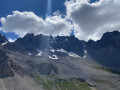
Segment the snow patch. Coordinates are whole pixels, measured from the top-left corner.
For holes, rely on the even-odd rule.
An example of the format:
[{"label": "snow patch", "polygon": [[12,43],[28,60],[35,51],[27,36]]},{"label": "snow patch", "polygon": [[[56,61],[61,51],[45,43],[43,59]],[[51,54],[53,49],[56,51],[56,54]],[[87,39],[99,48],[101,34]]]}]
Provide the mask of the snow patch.
[{"label": "snow patch", "polygon": [[52,52],[55,52],[55,50],[53,49],[49,50]]},{"label": "snow patch", "polygon": [[55,60],[60,59],[55,55],[51,55],[53,56],[49,56],[49,58]]},{"label": "snow patch", "polygon": [[[72,52],[67,52],[66,50],[62,49],[57,49],[59,50],[54,50],[56,51],[65,53],[69,54],[67,55],[71,57],[76,57],[85,58],[87,56],[81,57],[78,55]],[[87,50],[84,50],[85,54],[87,53]]]},{"label": "snow patch", "polygon": [[84,50],[85,55],[87,52],[87,50]]},{"label": "snow patch", "polygon": [[71,52],[67,52],[67,51],[63,49],[59,49],[55,51],[66,53],[69,55],[67,56],[76,57],[80,57],[80,56],[76,54]]},{"label": "snow patch", "polygon": [[30,53],[28,53],[28,55],[33,55]]},{"label": "snow patch", "polygon": [[69,53],[63,49],[59,49],[55,51],[67,53]]},{"label": "snow patch", "polygon": [[72,53],[71,52],[67,54],[69,55],[67,56],[76,57],[81,57],[77,55],[78,54]]},{"label": "snow patch", "polygon": [[38,49],[37,50],[39,53],[35,56],[42,56],[42,51]]},{"label": "snow patch", "polygon": [[86,58],[86,56],[85,54],[83,58]]},{"label": "snow patch", "polygon": [[87,50],[84,50],[85,55],[83,55],[85,56],[81,58],[86,58]]},{"label": "snow patch", "polygon": [[15,42],[16,40],[17,39],[8,38],[8,41],[11,42]]},{"label": "snow patch", "polygon": [[6,43],[2,43],[2,46],[6,45],[8,42],[4,42]]},{"label": "snow patch", "polygon": [[42,56],[42,52],[40,52],[36,55],[38,56]]}]

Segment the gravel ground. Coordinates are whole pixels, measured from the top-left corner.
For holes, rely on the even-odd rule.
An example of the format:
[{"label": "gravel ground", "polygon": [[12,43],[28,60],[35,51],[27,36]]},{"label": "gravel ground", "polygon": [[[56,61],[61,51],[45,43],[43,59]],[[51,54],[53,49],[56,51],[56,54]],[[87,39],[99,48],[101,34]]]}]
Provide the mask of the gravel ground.
[{"label": "gravel ground", "polygon": [[[38,72],[38,75],[40,75],[42,74],[38,71],[42,68],[41,65],[45,65],[44,69],[42,69],[47,71],[51,70],[57,77],[61,78],[78,77],[85,79],[88,82],[96,86],[97,86],[98,90],[120,90],[120,76],[106,71],[100,70],[92,67],[95,66],[100,66],[97,62],[93,61],[88,55],[86,58],[74,57],[65,56],[67,57],[60,57],[59,55],[59,59],[55,60],[49,59],[48,57],[44,56],[36,57],[38,56],[31,56],[18,53],[16,53],[10,52],[8,55],[10,59],[23,69],[30,68],[27,70],[32,70],[30,71],[25,71],[25,73],[33,73],[33,71],[34,71]],[[4,79],[0,79],[0,90],[43,90],[42,86],[35,83],[34,78],[29,76],[27,74],[22,77],[16,72],[14,73],[16,73],[14,77],[9,77]],[[53,66],[54,68],[58,68],[54,70],[57,70],[57,73],[54,72]],[[45,64],[50,64],[50,68],[46,66],[48,65]],[[52,65],[52,69],[51,67]]]}]

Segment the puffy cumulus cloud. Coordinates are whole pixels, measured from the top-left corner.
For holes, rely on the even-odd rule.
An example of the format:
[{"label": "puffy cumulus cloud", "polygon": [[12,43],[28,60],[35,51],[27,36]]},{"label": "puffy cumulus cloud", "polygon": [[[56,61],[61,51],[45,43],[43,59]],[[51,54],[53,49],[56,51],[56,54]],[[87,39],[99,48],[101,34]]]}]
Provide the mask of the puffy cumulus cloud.
[{"label": "puffy cumulus cloud", "polygon": [[0,28],[6,32],[14,32],[18,35],[20,36],[24,36],[27,33],[41,34],[50,35],[68,35],[70,31],[72,28],[72,24],[64,18],[62,18],[62,16],[58,13],[56,12],[53,16],[49,17],[45,17],[47,18],[44,20],[40,17],[39,17],[32,12],[25,12],[13,11],[13,14],[12,15],[8,15],[5,19],[5,17],[1,18],[1,22],[3,26],[4,27]]},{"label": "puffy cumulus cloud", "polygon": [[[24,12],[14,11],[12,15],[8,15],[5,19],[5,17],[1,18],[1,22],[3,26],[1,29],[7,32],[14,32],[19,35],[22,36],[23,36],[27,33],[32,33],[39,34],[39,33],[47,35],[69,35],[70,31],[74,28],[76,37],[77,37],[80,39],[87,40],[91,39],[98,40],[103,34],[104,33],[108,31],[119,30],[120,26],[120,9],[119,11],[120,4],[120,0],[100,0],[97,2],[93,3],[89,3],[89,0],[68,0],[65,2],[66,10],[66,14],[64,17],[66,18],[63,18],[62,14],[58,11],[54,13],[54,15],[50,17],[48,16],[44,19],[36,15],[32,12]],[[72,21],[72,25],[71,23]]]},{"label": "puffy cumulus cloud", "polygon": [[98,2],[93,3],[89,3],[89,0],[68,0],[65,2],[67,14],[67,18],[70,18],[73,22],[74,27],[76,34],[76,36],[80,39],[89,40],[87,39],[92,39],[97,40],[101,37],[104,32],[108,31],[119,30],[120,28],[120,9],[119,11],[120,5],[120,0],[101,0]]}]

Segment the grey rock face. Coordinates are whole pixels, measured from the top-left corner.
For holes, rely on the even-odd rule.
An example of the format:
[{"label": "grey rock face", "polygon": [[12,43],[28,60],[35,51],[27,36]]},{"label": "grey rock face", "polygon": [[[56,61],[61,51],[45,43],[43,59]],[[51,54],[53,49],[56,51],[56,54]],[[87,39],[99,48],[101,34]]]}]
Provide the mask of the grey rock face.
[{"label": "grey rock face", "polygon": [[0,33],[0,46],[3,42],[4,44],[7,40],[8,41],[4,35],[3,37]]},{"label": "grey rock face", "polygon": [[95,42],[96,41],[90,40],[88,41],[86,46],[88,53],[93,59],[94,60],[101,64],[102,65],[106,67],[112,68],[120,71],[120,33],[118,31],[114,31],[112,32],[108,32],[104,33],[101,39]]},{"label": "grey rock face", "polygon": [[14,75],[13,71],[11,70],[10,61],[9,62],[7,55],[6,57],[6,52],[0,49],[0,78],[13,77]]},{"label": "grey rock face", "polygon": [[41,34],[36,36],[33,35],[35,34],[28,34],[26,35],[22,38],[18,38],[14,43],[9,43],[4,46],[4,48],[15,52],[19,52],[22,53],[27,54],[29,53],[34,54],[34,55],[39,53],[38,50],[41,50],[49,52],[49,51],[51,48],[56,49],[63,49],[69,52],[73,52],[81,56],[82,58],[84,55],[83,45],[81,41],[74,36],[59,36],[55,37],[42,35]]}]

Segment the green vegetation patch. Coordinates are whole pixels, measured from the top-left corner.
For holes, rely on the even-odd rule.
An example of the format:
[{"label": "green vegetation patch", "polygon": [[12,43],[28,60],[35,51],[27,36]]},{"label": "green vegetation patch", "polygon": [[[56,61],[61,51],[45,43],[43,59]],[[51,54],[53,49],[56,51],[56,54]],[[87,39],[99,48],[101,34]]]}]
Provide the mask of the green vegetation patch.
[{"label": "green vegetation patch", "polygon": [[91,78],[91,80],[93,80],[95,82],[101,84],[99,83],[104,84],[106,83],[112,86],[114,85],[110,82],[105,80],[104,80],[96,78]]},{"label": "green vegetation patch", "polygon": [[120,75],[120,72],[109,68],[96,66],[94,66],[92,67],[100,70],[103,70],[111,73],[118,74]]},{"label": "green vegetation patch", "polygon": [[59,90],[91,90],[86,81],[82,79],[78,78],[63,79],[55,78],[49,78],[49,76],[43,77],[38,76],[35,78],[35,82],[44,86],[42,87],[46,90],[54,90],[52,89]]},{"label": "green vegetation patch", "polygon": [[97,83],[107,83],[107,81],[99,79],[93,78],[90,79]]}]

